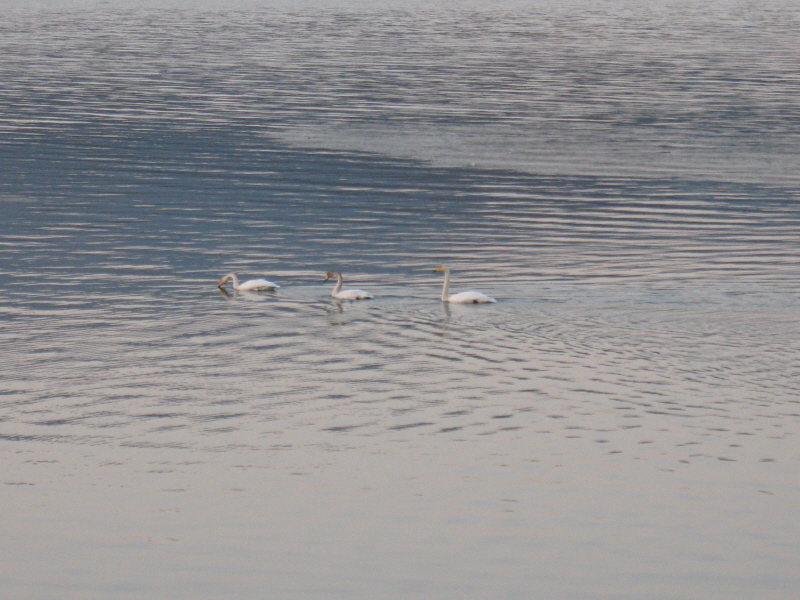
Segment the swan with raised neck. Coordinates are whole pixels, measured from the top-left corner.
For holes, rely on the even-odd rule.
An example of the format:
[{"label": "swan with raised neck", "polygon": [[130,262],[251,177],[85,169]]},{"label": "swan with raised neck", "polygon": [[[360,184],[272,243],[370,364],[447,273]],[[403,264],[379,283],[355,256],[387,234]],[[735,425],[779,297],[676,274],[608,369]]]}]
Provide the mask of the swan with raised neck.
[{"label": "swan with raised neck", "polygon": [[472,303],[476,304],[481,303],[495,303],[495,299],[477,291],[467,291],[458,293],[451,296],[449,294],[449,286],[451,273],[448,266],[443,265],[432,271],[435,273],[440,272],[444,272],[444,281],[442,290],[441,301],[443,302],[468,304]]},{"label": "swan with raised neck", "polygon": [[327,272],[324,282],[332,278],[336,278],[337,282],[331,294],[332,298],[343,300],[352,300],[369,299],[373,298],[373,295],[362,290],[352,289],[342,291],[343,279],[341,273],[335,270],[331,270]]}]

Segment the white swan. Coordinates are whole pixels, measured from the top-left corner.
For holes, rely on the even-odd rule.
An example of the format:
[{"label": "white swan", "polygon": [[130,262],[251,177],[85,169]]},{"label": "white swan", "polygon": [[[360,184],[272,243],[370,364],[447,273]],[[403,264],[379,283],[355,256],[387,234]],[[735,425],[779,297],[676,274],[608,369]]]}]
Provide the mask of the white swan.
[{"label": "white swan", "polygon": [[331,294],[333,298],[344,300],[352,300],[369,299],[373,298],[373,295],[364,291],[356,289],[341,291],[341,288],[343,284],[343,277],[338,271],[332,270],[327,272],[325,280],[326,281],[333,277],[337,277],[337,282]]},{"label": "white swan", "polygon": [[263,279],[248,280],[240,284],[238,278],[233,272],[224,276],[218,283],[218,287],[222,288],[228,280],[232,280],[232,286],[234,290],[241,291],[256,291],[273,290],[280,287],[279,285]]},{"label": "white swan", "polygon": [[450,276],[450,267],[442,265],[432,272],[444,272],[445,274],[441,300],[442,302],[459,303],[494,303],[496,300],[480,292],[474,291],[467,291],[448,296]]}]

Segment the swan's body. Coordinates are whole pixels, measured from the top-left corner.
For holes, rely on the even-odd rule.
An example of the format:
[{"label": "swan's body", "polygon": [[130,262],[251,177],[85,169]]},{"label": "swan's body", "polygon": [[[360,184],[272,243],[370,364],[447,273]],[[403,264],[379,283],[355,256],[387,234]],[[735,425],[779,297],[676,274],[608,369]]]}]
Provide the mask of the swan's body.
[{"label": "swan's body", "polygon": [[445,276],[442,292],[441,301],[445,302],[466,304],[477,303],[494,303],[496,300],[480,292],[474,291],[467,291],[448,296],[450,276],[450,271],[449,267],[443,265],[434,270],[434,273],[439,272],[444,272]]},{"label": "swan's body", "polygon": [[352,300],[369,299],[373,298],[373,295],[362,290],[354,289],[346,290],[342,291],[343,279],[342,275],[337,271],[328,271],[324,281],[328,281],[331,277],[336,277],[337,282],[331,294],[331,297],[342,300]]},{"label": "swan's body", "polygon": [[221,288],[230,280],[232,284],[233,289],[239,291],[256,291],[273,290],[280,287],[279,285],[263,279],[248,280],[240,284],[238,278],[233,272],[224,276],[218,283],[218,287]]}]

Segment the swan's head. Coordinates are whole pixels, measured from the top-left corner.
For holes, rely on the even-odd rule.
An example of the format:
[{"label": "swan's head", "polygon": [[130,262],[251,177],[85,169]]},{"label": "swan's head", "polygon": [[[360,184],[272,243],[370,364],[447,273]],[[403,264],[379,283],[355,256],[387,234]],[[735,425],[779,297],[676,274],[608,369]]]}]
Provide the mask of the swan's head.
[{"label": "swan's head", "polygon": [[328,281],[330,279],[338,276],[339,275],[338,271],[333,270],[326,272],[326,276],[324,281]]},{"label": "swan's head", "polygon": [[218,283],[218,287],[221,288],[230,280],[233,278],[233,274],[228,274],[221,278]]},{"label": "swan's head", "polygon": [[449,270],[449,268],[447,266],[443,265],[441,266],[440,266],[433,271],[434,273],[443,272],[447,273]]}]

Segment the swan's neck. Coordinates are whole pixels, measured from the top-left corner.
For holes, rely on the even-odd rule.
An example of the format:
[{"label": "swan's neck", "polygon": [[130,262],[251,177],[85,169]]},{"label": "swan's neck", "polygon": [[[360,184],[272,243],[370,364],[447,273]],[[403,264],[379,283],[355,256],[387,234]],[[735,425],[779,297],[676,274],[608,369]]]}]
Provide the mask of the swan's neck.
[{"label": "swan's neck", "polygon": [[239,282],[238,278],[235,274],[231,274],[231,277],[233,282],[232,284],[234,289],[238,290],[239,288]]},{"label": "swan's neck", "polygon": [[445,270],[444,280],[441,299],[444,302],[446,302],[448,298],[449,287],[450,277],[450,270]]},{"label": "swan's neck", "polygon": [[334,288],[331,295],[334,297],[339,293],[342,287],[343,283],[343,278],[341,274],[337,272],[338,273],[335,273],[337,280],[336,286]]}]

